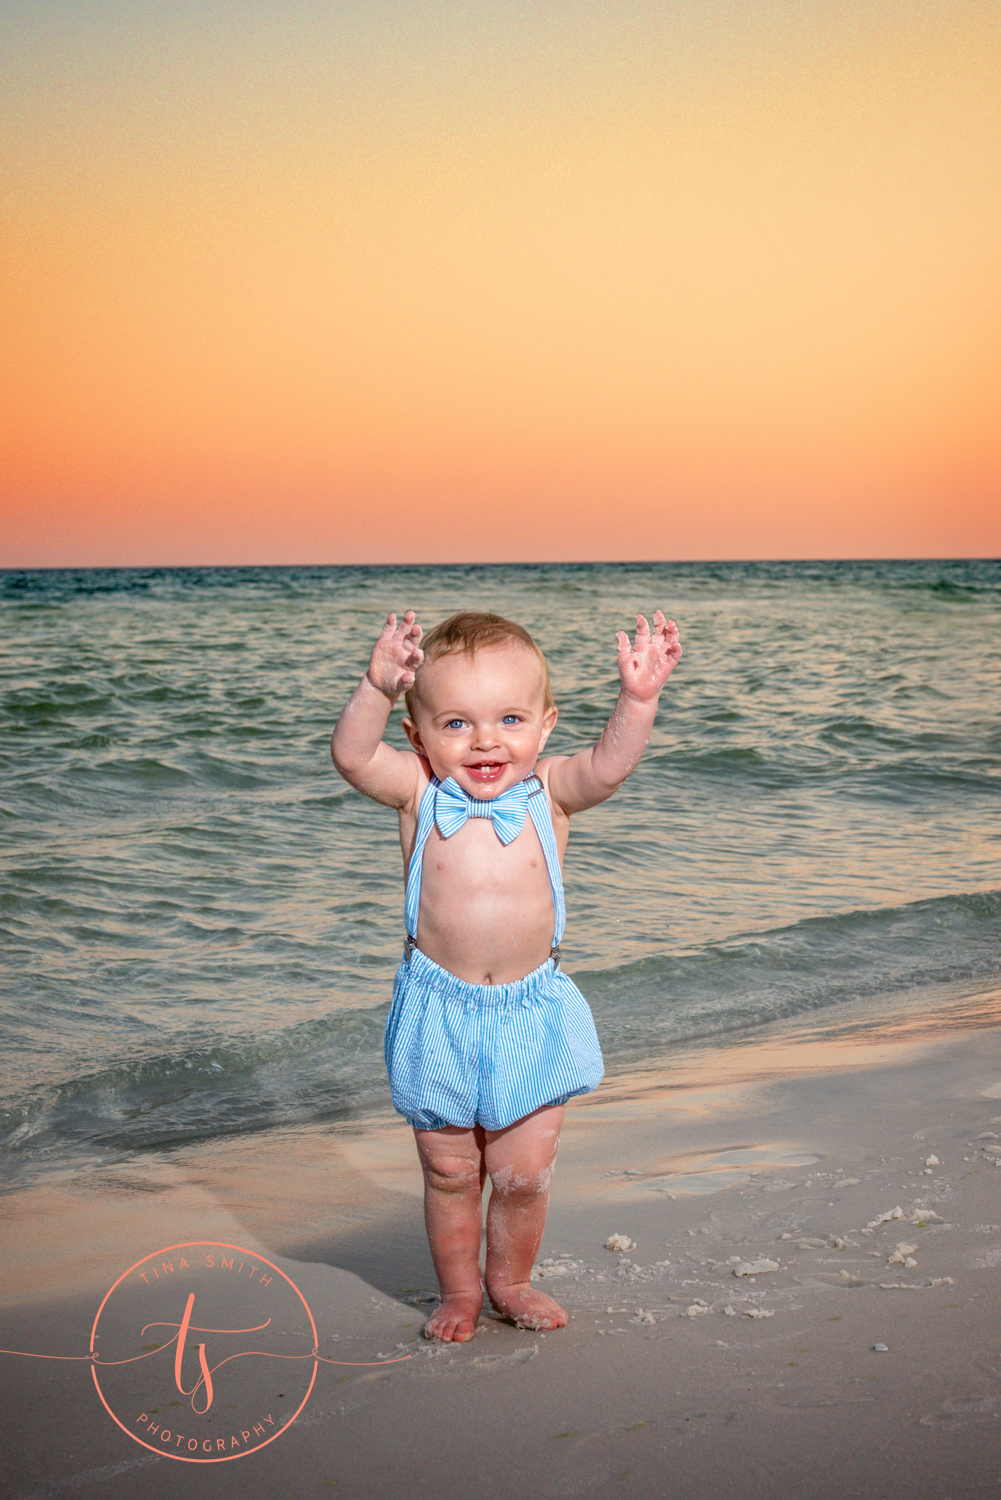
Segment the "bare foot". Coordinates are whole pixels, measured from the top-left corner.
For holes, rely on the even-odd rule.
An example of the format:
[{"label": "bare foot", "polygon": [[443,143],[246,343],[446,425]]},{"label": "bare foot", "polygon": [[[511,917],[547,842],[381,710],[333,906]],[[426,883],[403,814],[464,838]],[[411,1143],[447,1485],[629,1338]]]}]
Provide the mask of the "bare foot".
[{"label": "bare foot", "polygon": [[546,1330],[564,1327],[568,1321],[568,1314],[554,1299],[532,1288],[529,1282],[489,1288],[491,1301],[496,1309],[515,1323],[518,1328],[537,1330]]},{"label": "bare foot", "polygon": [[444,1295],[439,1306],[425,1322],[422,1332],[425,1339],[436,1339],[447,1342],[466,1342],[473,1338],[477,1319],[482,1305],[482,1294],[478,1292],[459,1292]]}]

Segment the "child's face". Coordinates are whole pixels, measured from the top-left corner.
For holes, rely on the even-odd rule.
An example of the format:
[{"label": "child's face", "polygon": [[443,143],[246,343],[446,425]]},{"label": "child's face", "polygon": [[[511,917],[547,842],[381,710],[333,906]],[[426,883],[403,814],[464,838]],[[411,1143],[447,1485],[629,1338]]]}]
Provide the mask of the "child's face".
[{"label": "child's face", "polygon": [[468,794],[478,798],[494,799],[532,773],[539,754],[558,718],[555,707],[546,709],[542,668],[533,651],[517,642],[480,650],[474,655],[452,654],[424,664],[419,671],[415,720],[404,719],[404,728],[414,748],[428,760],[435,775],[443,781],[451,775]]}]

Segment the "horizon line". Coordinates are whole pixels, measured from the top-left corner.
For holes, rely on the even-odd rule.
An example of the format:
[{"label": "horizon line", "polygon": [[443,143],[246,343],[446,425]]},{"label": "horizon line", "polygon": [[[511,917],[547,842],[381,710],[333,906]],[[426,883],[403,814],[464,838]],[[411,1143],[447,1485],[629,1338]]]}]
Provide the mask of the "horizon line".
[{"label": "horizon line", "polygon": [[272,570],[394,569],[413,570],[455,567],[493,568],[591,567],[663,567],[775,565],[800,565],[878,563],[1001,563],[999,554],[882,555],[783,557],[721,557],[626,559],[445,560],[419,562],[389,561],[367,562],[196,563],[70,564],[0,564],[0,576],[30,573],[73,573],[106,572],[131,573]]}]

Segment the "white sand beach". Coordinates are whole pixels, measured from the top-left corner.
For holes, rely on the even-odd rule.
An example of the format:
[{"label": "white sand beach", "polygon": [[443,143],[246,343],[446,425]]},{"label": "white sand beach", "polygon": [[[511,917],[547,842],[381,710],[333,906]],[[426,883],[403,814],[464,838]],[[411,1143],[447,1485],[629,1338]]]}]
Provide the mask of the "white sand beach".
[{"label": "white sand beach", "polygon": [[[313,1311],[321,1357],[359,1364],[322,1364],[299,1416],[276,1440],[234,1462],[180,1463],[131,1441],[100,1404],[89,1365],[4,1355],[5,1495],[23,1500],[77,1493],[116,1497],[210,1494],[388,1497],[405,1491],[442,1497],[677,1495],[687,1500],[874,1496],[903,1500],[995,1494],[1001,1472],[1001,1028],[912,1033],[902,1021],[860,1041],[772,1028],[753,1041],[676,1057],[669,1072],[622,1075],[568,1110],[539,1277],[572,1314],[565,1332],[523,1333],[486,1311],[471,1345],[435,1346],[418,1337],[435,1288],[421,1221],[420,1181],[408,1128],[390,1115],[363,1126],[272,1132],[178,1151],[12,1194],[4,1201],[2,1346],[39,1354],[86,1355],[97,1305],[122,1271],[160,1247],[207,1240],[244,1247],[290,1275]],[[198,1438],[219,1433],[247,1386],[217,1378],[215,1409],[199,1417],[177,1398],[172,1403]],[[259,1396],[281,1412],[291,1390],[265,1361]],[[241,1297],[231,1292],[233,1324],[240,1323]],[[136,1375],[136,1405],[141,1407],[146,1373]],[[605,1248],[615,1234],[629,1249]]]}]

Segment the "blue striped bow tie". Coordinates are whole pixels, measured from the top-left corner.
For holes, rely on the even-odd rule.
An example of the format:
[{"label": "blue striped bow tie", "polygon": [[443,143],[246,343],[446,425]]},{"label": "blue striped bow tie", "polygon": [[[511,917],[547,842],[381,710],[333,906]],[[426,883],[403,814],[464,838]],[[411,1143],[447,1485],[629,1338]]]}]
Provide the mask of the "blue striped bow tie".
[{"label": "blue striped bow tie", "polygon": [[442,836],[447,839],[460,830],[470,818],[488,818],[492,820],[495,832],[503,844],[507,845],[516,838],[524,826],[530,792],[528,782],[524,780],[494,800],[475,799],[469,795],[450,777],[438,786],[435,801],[435,821]]}]

